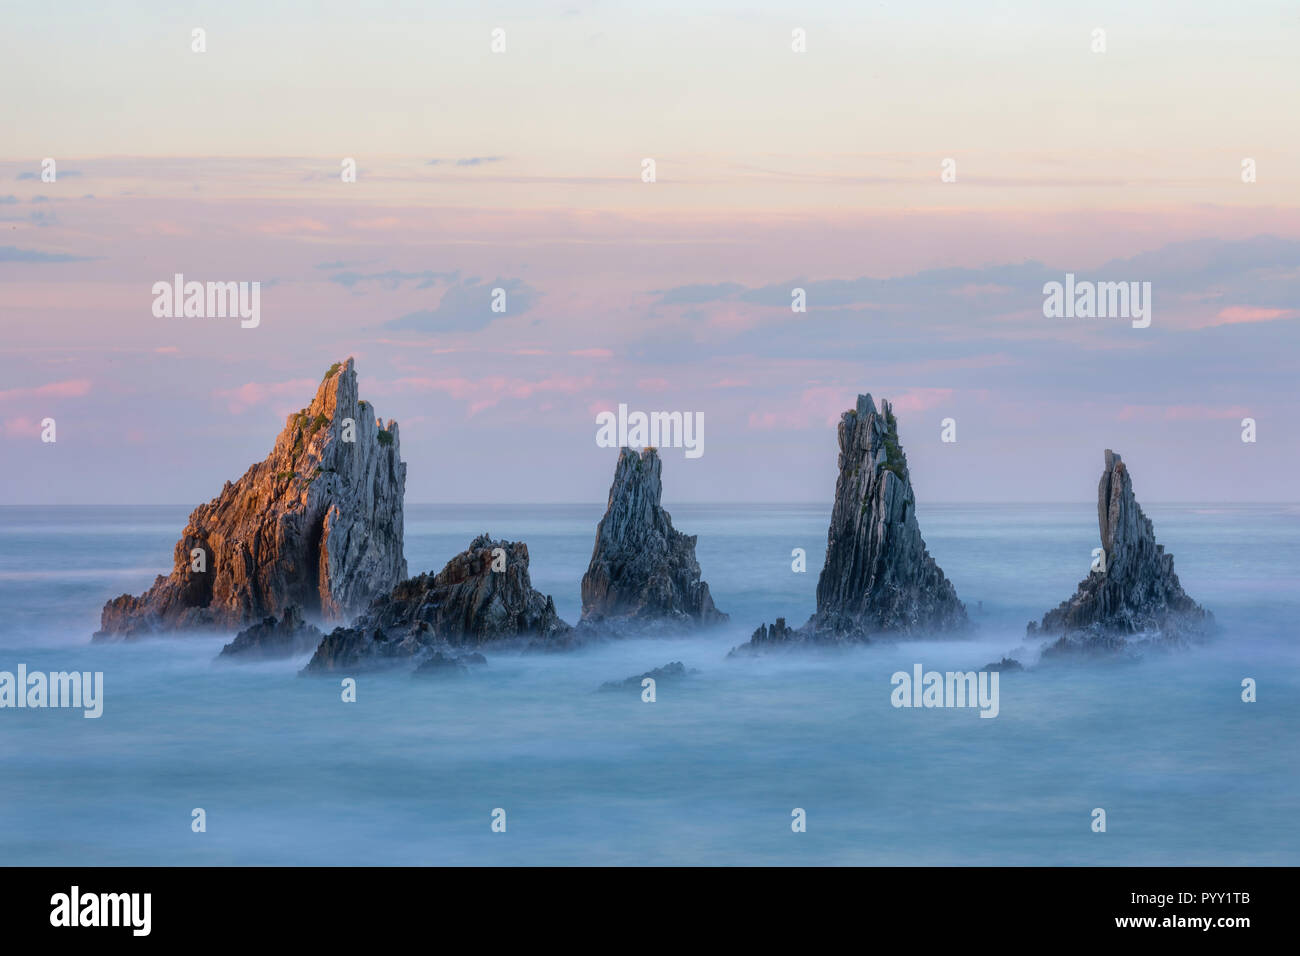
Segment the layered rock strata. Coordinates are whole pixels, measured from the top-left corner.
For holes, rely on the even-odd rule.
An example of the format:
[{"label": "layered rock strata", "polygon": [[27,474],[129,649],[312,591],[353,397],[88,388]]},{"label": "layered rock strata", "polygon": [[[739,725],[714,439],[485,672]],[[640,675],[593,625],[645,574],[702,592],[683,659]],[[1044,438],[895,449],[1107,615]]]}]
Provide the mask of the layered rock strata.
[{"label": "layered rock strata", "polygon": [[1136,500],[1129,471],[1119,455],[1108,449],[1098,489],[1098,519],[1101,552],[1088,576],[1080,582],[1074,595],[1046,614],[1040,623],[1030,622],[1027,632],[1032,636],[1056,638],[1044,651],[1044,656],[1072,653],[1109,655],[1125,651],[1134,643],[1144,642],[1179,645],[1208,636],[1214,628],[1213,617],[1186,594],[1174,570],[1174,560],[1155,539],[1153,525]]},{"label": "layered rock strata", "polygon": [[426,573],[399,583],[391,593],[377,598],[350,627],[340,627],[324,637],[304,672],[308,674],[358,670],[420,662],[438,653],[457,660],[470,649],[488,644],[525,646],[562,640],[572,629],[558,617],[552,598],[533,589],[526,543],[494,540],[485,534],[476,538],[467,550],[452,558],[437,575]]},{"label": "layered rock strata", "polygon": [[105,604],[95,639],[132,638],[167,630],[242,628],[298,605],[309,619],[344,619],[406,576],[403,554],[403,505],[406,465],[401,460],[397,422],[379,423],[370,404],[359,399],[353,359],[330,367],[310,404],[289,417],[270,454],[233,483],[227,482],[218,497],[194,510],[174,550],[174,568],[141,596],[123,595]]},{"label": "layered rock strata", "polygon": [[648,448],[639,453],[624,447],[619,455],[605,513],[598,525],[591,560],[581,583],[583,631],[623,631],[692,628],[725,622],[728,616],[716,609],[695,554],[696,538],[674,529],[670,515],[662,506],[662,463],[655,448]]},{"label": "layered rock strata", "polygon": [[839,469],[824,565],[818,581],[816,614],[802,627],[793,631],[781,618],[772,627],[760,626],[745,649],[754,650],[806,642],[829,643],[866,641],[878,636],[919,637],[957,633],[969,627],[968,615],[954,588],[926,548],[916,516],[916,506],[907,463],[899,440],[896,419],[889,402],[883,401],[878,411],[870,395],[859,395],[856,406],[843,414],[838,427]]}]

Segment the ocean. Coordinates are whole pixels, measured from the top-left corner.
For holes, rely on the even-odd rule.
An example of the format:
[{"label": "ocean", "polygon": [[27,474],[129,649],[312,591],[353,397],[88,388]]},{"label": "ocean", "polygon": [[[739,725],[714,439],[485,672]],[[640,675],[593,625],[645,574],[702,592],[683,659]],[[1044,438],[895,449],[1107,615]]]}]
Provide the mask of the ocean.
[{"label": "ocean", "polygon": [[[1129,662],[1002,673],[998,716],[985,720],[972,708],[894,708],[890,700],[895,671],[976,669],[1009,653],[1028,662],[1024,626],[1070,595],[1087,572],[1098,533],[1094,505],[922,505],[917,512],[928,548],[953,582],[978,628],[970,639],[876,644],[847,651],[727,659],[727,651],[779,615],[798,626],[811,614],[825,547],[829,505],[668,505],[676,527],[698,537],[697,556],[727,626],[700,634],[606,643],[562,654],[487,653],[488,664],[461,680],[416,681],[406,673],[357,674],[357,701],[343,703],[338,679],[299,678],[305,659],[242,665],[213,663],[227,636],[182,636],[92,646],[102,603],[123,592],[139,593],[166,571],[190,507],[0,507],[0,671],[103,671],[103,716],[93,720],[72,709],[0,709],[0,863],[14,865],[347,865],[584,864],[1185,865],[1300,864],[1300,505],[1143,505],[1189,594],[1216,615],[1221,635],[1206,647]],[[406,506],[406,551],[411,574],[437,569],[481,532],[529,544],[532,582],[574,623],[601,504],[577,506]],[[680,683],[660,682],[655,702],[598,687],[672,662],[694,671]],[[792,571],[794,548],[807,551],[807,573]],[[1257,702],[1240,699],[1246,677],[1257,681]],[[1092,831],[1095,808],[1106,810],[1106,832]],[[796,808],[806,815],[806,832],[791,828]],[[505,832],[491,827],[496,809],[505,810]],[[207,830],[191,829],[201,807]]]}]

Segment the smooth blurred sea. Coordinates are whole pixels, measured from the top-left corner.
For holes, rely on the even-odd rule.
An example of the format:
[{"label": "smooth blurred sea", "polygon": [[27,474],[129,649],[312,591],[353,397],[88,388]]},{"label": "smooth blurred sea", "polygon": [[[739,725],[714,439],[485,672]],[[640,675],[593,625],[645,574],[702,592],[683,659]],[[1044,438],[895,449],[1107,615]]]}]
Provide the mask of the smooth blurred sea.
[{"label": "smooth blurred sea", "polygon": [[[104,715],[91,721],[75,710],[0,710],[0,864],[70,865],[101,864],[1299,864],[1300,849],[1300,505],[1144,506],[1190,595],[1215,613],[1223,632],[1215,645],[1126,666],[1092,666],[1002,675],[999,717],[981,720],[976,709],[893,709],[890,676],[895,670],[976,668],[1022,646],[1025,624],[1071,594],[1088,567],[1098,531],[1093,506],[929,505],[918,510],[924,537],[980,627],[972,640],[875,645],[850,652],[728,660],[726,652],[779,614],[799,625],[811,614],[830,510],[815,506],[681,505],[669,508],[678,529],[699,536],[697,554],[718,607],[732,615],[731,625],[701,636],[610,643],[566,655],[489,654],[489,666],[464,681],[422,682],[402,673],[359,675],[357,704],[341,703],[339,681],[298,678],[304,660],[239,666],[213,665],[224,638],[187,636],[116,645],[90,645],[103,601],[126,591],[139,593],[166,570],[189,507],[0,508],[0,669],[104,671]],[[534,587],[553,595],[562,618],[577,620],[580,582],[602,506],[407,506],[406,551],[411,573],[439,568],[479,532],[528,542]],[[596,687],[676,660],[699,671],[682,684],[660,683],[656,704]],[[1090,832],[1094,807],[1107,809],[1108,833]],[[1240,701],[1244,677],[1258,681],[1258,703]],[[808,551],[808,574],[790,571],[795,547]],[[507,833],[489,830],[495,807],[507,809]],[[191,833],[191,810],[206,810],[207,833]],[[807,833],[790,831],[795,806],[807,811]]]}]

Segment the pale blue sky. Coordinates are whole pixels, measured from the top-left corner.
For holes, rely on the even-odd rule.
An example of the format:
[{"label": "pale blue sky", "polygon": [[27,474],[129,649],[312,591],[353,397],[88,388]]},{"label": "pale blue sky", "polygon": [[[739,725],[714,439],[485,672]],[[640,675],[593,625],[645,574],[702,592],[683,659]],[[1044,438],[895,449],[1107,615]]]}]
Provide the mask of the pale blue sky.
[{"label": "pale blue sky", "polygon": [[[1294,500],[1300,433],[1296,385],[1300,316],[1300,9],[1285,3],[907,4],[238,4],[14,6],[0,40],[0,158],[0,502],[204,501],[267,452],[287,413],[305,405],[328,364],[355,354],[364,395],[401,422],[411,501],[601,501],[614,460],[595,444],[595,411],[616,406],[704,412],[707,451],[698,461],[664,453],[669,500],[826,500],[835,479],[834,420],[860,390],[894,400],[921,501],[1090,499],[1105,446],[1122,452],[1145,500]],[[191,279],[263,282],[262,325],[153,318],[149,288],[179,271]],[[1153,283],[1153,324],[1043,318],[1041,284],[1064,275]],[[506,315],[486,308],[491,287],[510,290]],[[58,444],[40,444],[37,422],[57,418]],[[808,314],[789,312],[789,288],[808,290]],[[190,52],[190,27],[208,29],[208,52]],[[939,442],[942,418],[958,419],[958,443]],[[507,53],[488,51],[493,26],[507,29]],[[1258,419],[1258,443],[1239,441],[1244,416]],[[341,158],[357,158],[358,182],[340,182]],[[794,26],[808,29],[808,53],[789,50]],[[59,181],[39,181],[44,156],[58,159]],[[642,158],[656,158],[658,182],[640,182]],[[1107,53],[1089,51],[1092,28],[1106,29]],[[957,159],[957,182],[939,181],[945,157]],[[1257,161],[1258,182],[1240,181],[1244,157]]]}]

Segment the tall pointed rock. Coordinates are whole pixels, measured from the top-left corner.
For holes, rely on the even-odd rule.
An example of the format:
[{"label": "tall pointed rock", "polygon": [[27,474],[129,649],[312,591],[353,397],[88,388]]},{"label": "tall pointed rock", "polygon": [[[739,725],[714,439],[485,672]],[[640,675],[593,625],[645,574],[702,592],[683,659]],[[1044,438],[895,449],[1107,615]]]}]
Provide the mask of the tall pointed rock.
[{"label": "tall pointed rock", "polygon": [[1122,648],[1136,634],[1170,643],[1207,635],[1213,627],[1213,617],[1185,593],[1173,568],[1173,557],[1156,541],[1151,520],[1145,516],[1134,495],[1129,470],[1118,454],[1106,449],[1104,470],[1098,487],[1098,522],[1105,569],[1093,571],[1080,583],[1074,595],[1046,614],[1040,624],[1029,624],[1030,635],[1060,636],[1046,653],[1066,651],[1112,651]]},{"label": "tall pointed rock", "polygon": [[97,638],[134,637],[153,632],[194,628],[240,628],[299,605],[309,618],[338,619],[362,608],[376,595],[387,592],[407,575],[403,551],[403,504],[405,476],[396,421],[380,425],[370,404],[359,400],[353,359],[331,366],[310,405],[289,417],[268,458],[252,466],[236,483],[227,482],[218,497],[194,510],[174,550],[174,570],[139,597],[124,594],[105,605]]},{"label": "tall pointed rock", "polygon": [[838,427],[839,467],[825,561],[817,586],[817,611],[804,626],[792,630],[781,617],[772,626],[760,625],[748,642],[732,650],[732,655],[749,655],[800,644],[864,641],[879,637],[921,637],[962,631],[970,625],[966,611],[953,586],[927,550],[919,529],[908,466],[898,438],[897,423],[889,403],[883,400],[878,412],[870,394],[859,395],[855,407],[843,413]]},{"label": "tall pointed rock", "polygon": [[708,625],[728,620],[715,606],[695,555],[696,538],[675,530],[669,514],[662,507],[661,461],[655,448],[647,448],[639,454],[631,448],[622,448],[619,455],[605,513],[598,526],[591,561],[581,583],[582,622],[589,624],[664,625]]},{"label": "tall pointed rock", "polygon": [[969,625],[966,610],[946,576],[928,552],[920,532],[906,458],[899,443],[896,420],[889,403],[882,400],[879,412],[869,394],[858,396],[856,407],[844,413],[838,426],[839,468],[825,563],[817,587],[817,611],[811,623],[817,631],[837,636],[862,637],[877,633],[916,634],[959,630]]}]

